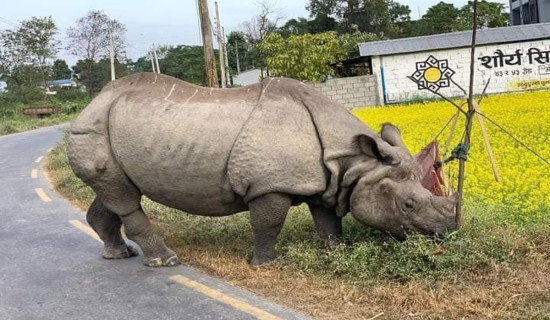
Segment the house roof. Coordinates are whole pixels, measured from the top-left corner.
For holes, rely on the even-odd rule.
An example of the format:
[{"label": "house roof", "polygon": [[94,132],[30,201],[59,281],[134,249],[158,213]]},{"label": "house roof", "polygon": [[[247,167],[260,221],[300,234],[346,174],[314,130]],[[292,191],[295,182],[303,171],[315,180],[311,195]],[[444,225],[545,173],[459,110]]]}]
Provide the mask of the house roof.
[{"label": "house roof", "polygon": [[55,80],[48,82],[48,85],[62,85],[71,84],[73,83],[73,79],[58,79],[60,80]]},{"label": "house roof", "polygon": [[[435,50],[447,49],[471,46],[472,31],[465,31],[463,32],[458,32],[411,38],[361,43],[359,44],[360,56],[379,56]],[[533,40],[546,39],[550,39],[550,23],[542,23],[538,24],[534,24],[497,28],[484,29],[478,30],[477,41],[477,45],[518,42]]]}]

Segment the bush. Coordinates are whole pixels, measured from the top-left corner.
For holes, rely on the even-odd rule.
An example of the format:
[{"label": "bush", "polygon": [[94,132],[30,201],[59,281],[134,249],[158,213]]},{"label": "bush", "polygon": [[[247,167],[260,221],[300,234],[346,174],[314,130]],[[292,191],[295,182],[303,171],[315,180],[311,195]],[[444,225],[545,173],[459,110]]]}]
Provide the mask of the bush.
[{"label": "bush", "polygon": [[70,87],[61,87],[54,90],[58,93],[54,96],[58,99],[62,101],[66,101],[83,100],[88,98],[88,93],[82,91],[78,88]]}]

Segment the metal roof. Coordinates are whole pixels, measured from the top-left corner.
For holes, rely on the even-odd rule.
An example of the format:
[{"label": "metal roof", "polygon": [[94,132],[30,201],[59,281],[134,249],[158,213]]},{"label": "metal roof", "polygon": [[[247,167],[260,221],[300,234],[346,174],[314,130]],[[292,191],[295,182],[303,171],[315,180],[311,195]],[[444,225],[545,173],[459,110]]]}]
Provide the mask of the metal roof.
[{"label": "metal roof", "polygon": [[[435,50],[463,47],[471,46],[472,31],[450,33],[410,38],[381,41],[362,43],[359,44],[360,56],[379,56]],[[534,24],[497,28],[484,29],[478,30],[477,41],[477,45],[517,42],[550,38],[550,23],[542,23],[538,24]]]}]

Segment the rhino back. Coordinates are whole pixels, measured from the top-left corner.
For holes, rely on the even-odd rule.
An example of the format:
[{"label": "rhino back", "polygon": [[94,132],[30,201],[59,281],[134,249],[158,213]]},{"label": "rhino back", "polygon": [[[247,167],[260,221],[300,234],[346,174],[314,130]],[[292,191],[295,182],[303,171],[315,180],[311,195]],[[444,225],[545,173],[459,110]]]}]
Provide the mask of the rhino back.
[{"label": "rhino back", "polygon": [[109,116],[109,131],[111,147],[115,157],[132,182],[140,189],[143,194],[160,203],[195,214],[212,215],[225,215],[246,209],[240,198],[235,196],[226,176],[227,161],[234,142],[256,103],[258,91],[254,87],[234,90],[222,90],[198,87],[170,77],[151,75],[125,88],[118,99],[111,108]]}]

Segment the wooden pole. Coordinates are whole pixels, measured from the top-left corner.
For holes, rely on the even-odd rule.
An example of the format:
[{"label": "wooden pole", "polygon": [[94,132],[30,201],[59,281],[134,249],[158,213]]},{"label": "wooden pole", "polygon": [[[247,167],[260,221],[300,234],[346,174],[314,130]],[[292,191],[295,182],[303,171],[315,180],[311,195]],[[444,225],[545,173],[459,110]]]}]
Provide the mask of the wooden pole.
[{"label": "wooden pole", "polygon": [[115,60],[114,43],[114,37],[112,31],[110,34],[110,58],[111,76],[111,81],[114,81],[116,78],[115,67],[114,58]]},{"label": "wooden pole", "polygon": [[153,53],[156,67],[156,71],[157,73],[161,73],[158,60],[157,51],[157,50],[154,44],[153,45]]},{"label": "wooden pole", "polygon": [[216,25],[216,30],[218,40],[219,54],[220,63],[221,77],[221,84],[222,88],[226,88],[226,76],[225,61],[224,63],[225,58],[223,42],[223,37],[222,33],[220,20],[218,7],[218,3],[219,2],[215,1],[215,5]]},{"label": "wooden pole", "polygon": [[[477,35],[477,10],[478,0],[473,0],[473,26],[472,35],[471,54],[470,77],[469,89],[468,106],[465,135],[464,145],[466,149],[466,152],[469,151],[470,146],[473,121],[473,117],[475,113],[474,96],[475,64],[476,61],[475,54]],[[459,169],[458,188],[459,198],[456,209],[456,216],[455,220],[458,228],[462,225],[463,213],[463,198],[465,174],[465,167],[466,159],[461,158],[459,164]]]},{"label": "wooden pole", "polygon": [[[485,148],[487,152],[494,176],[496,182],[500,183],[501,180],[497,165],[496,160],[494,156],[492,148],[484,121],[483,117],[478,113],[475,114],[480,125]],[[477,102],[474,101],[474,107],[476,111],[480,111],[480,108]]]},{"label": "wooden pole", "polygon": [[203,41],[204,57],[205,61],[206,81],[207,86],[212,87],[218,87],[218,79],[216,69],[216,65],[214,52],[213,45],[212,33],[209,15],[207,0],[197,0],[199,5],[200,20],[201,26],[201,30]]},{"label": "wooden pole", "polygon": [[240,64],[239,54],[238,47],[238,43],[236,39],[235,41],[235,48],[236,56],[237,70],[237,74],[239,74],[241,73]]},{"label": "wooden pole", "polygon": [[460,112],[458,109],[457,111],[452,121],[452,122],[449,135],[445,144],[444,155],[447,155],[450,149],[451,144],[454,137],[460,114]]},{"label": "wooden pole", "polygon": [[224,62],[226,74],[226,83],[228,87],[230,86],[231,82],[230,77],[229,66],[228,55],[226,39],[225,33],[225,29],[226,28],[222,27],[222,41],[224,53]]},{"label": "wooden pole", "polygon": [[156,73],[155,61],[154,60],[153,53],[152,51],[150,52],[151,58],[152,72],[155,73]]}]

